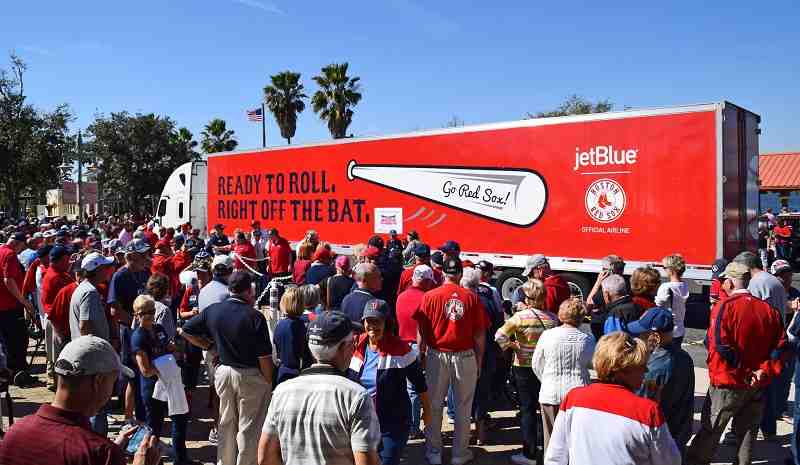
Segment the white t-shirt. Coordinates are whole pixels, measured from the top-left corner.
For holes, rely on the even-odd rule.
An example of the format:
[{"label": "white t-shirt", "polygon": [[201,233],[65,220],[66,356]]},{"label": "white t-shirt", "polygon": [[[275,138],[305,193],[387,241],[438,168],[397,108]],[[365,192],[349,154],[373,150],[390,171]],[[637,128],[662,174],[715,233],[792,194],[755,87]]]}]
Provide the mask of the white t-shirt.
[{"label": "white t-shirt", "polygon": [[658,289],[655,299],[655,304],[661,307],[668,308],[672,311],[675,326],[672,334],[675,338],[684,336],[685,332],[685,328],[684,323],[686,311],[686,302],[689,296],[688,284],[682,282],[668,282],[662,283]]}]

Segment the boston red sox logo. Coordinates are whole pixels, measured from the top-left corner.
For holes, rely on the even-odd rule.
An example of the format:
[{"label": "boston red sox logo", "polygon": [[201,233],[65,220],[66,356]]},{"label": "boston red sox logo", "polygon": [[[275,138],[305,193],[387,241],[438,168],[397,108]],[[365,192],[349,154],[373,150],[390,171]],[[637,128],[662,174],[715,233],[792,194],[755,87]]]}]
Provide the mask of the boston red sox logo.
[{"label": "boston red sox logo", "polygon": [[445,306],[446,316],[452,321],[457,321],[463,318],[464,312],[464,305],[458,298],[452,298],[448,300]]},{"label": "boston red sox logo", "polygon": [[588,188],[585,197],[585,205],[587,213],[594,219],[599,222],[606,223],[613,222],[621,216],[625,209],[627,201],[626,193],[619,182],[609,179],[600,179],[593,182]]}]

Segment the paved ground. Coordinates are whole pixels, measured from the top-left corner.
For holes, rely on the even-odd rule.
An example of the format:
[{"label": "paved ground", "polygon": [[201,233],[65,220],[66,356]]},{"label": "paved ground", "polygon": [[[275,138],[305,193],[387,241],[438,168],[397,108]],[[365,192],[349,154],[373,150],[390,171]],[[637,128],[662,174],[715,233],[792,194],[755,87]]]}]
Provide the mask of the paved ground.
[{"label": "paved ground", "polygon": [[[484,447],[473,447],[476,454],[476,465],[510,463],[509,456],[519,448],[520,440],[519,426],[515,418],[515,411],[504,407],[492,414],[495,419],[496,428],[491,435],[492,445]],[[200,386],[192,398],[193,420],[190,424],[188,436],[190,453],[191,458],[210,464],[215,462],[216,450],[206,442],[210,424],[209,410],[207,406],[208,391],[206,386]],[[778,441],[774,443],[758,440],[755,447],[754,463],[763,464],[782,464],[784,458],[788,456],[791,427],[790,421],[781,420],[778,427]],[[697,383],[695,397],[695,411],[699,412],[708,384],[708,376],[705,367],[705,350],[698,341],[702,341],[701,331],[693,330],[686,338],[684,346],[695,358]],[[52,393],[43,387],[26,389],[19,389],[12,387],[11,391],[14,401],[14,416],[19,418],[35,411],[41,403],[52,401]],[[410,441],[404,462],[410,464],[424,464],[423,441]],[[734,452],[731,447],[720,446],[716,464],[732,463]],[[43,380],[43,355],[38,354],[34,361],[34,373]],[[116,422],[111,423],[110,428],[113,433],[118,431],[121,421],[120,409],[116,408],[113,415]],[[445,423],[445,443],[448,444],[451,437],[451,427]],[[445,452],[445,463],[449,463],[448,452]],[[697,429],[700,413],[695,415]]]}]

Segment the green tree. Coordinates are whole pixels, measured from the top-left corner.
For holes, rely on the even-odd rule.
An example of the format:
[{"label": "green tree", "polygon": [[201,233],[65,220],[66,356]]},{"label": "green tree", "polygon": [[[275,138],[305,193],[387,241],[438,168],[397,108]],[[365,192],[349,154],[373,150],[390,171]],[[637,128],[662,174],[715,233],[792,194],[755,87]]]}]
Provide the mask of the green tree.
[{"label": "green tree", "polygon": [[149,212],[153,207],[154,201],[159,195],[169,175],[180,165],[197,158],[198,154],[193,151],[194,142],[189,131],[178,129],[174,121],[168,117],[151,114],[132,114],[124,112],[111,113],[110,117],[99,115],[87,129],[89,141],[84,144],[84,152],[96,162],[98,181],[103,189],[103,198],[116,204],[124,211],[140,211]]},{"label": "green tree", "polygon": [[326,121],[329,130],[334,139],[345,138],[347,129],[352,121],[353,112],[351,108],[358,104],[362,97],[360,86],[360,77],[347,77],[348,66],[346,62],[339,64],[331,64],[322,68],[321,74],[312,78],[321,87],[314,94],[311,100],[313,112],[318,113],[320,118]]},{"label": "green tree", "polygon": [[204,128],[201,134],[201,149],[207,154],[234,150],[237,146],[239,142],[234,139],[234,131],[227,129],[225,120],[214,118]]},{"label": "green tree", "polygon": [[296,134],[297,120],[297,115],[305,110],[305,104],[303,100],[307,98],[307,95],[303,93],[304,87],[300,82],[301,74],[289,71],[285,71],[270,77],[272,84],[265,87],[264,90],[265,100],[268,107],[273,114],[281,132],[281,136],[286,139],[289,145],[291,142],[291,138]]},{"label": "green tree", "polygon": [[583,97],[573,94],[566,99],[561,105],[554,110],[545,112],[529,113],[525,116],[529,119],[548,117],[552,117],[600,113],[611,111],[615,105],[607,99],[598,101],[594,103]]},{"label": "green tree", "polygon": [[21,59],[12,53],[10,57],[10,69],[0,69],[0,209],[5,209],[13,216],[27,213],[21,210],[22,199],[32,199],[34,203],[43,203],[45,191],[58,186],[62,175],[58,168],[62,161],[62,155],[73,142],[67,133],[67,127],[73,118],[67,105],[61,105],[51,112],[39,111],[26,102],[24,78],[27,67]]}]

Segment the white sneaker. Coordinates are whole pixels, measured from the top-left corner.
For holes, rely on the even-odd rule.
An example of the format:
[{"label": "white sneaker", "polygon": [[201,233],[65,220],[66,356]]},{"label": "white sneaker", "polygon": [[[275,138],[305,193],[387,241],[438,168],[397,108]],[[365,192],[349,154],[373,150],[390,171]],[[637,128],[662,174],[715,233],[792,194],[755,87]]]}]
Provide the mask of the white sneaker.
[{"label": "white sneaker", "polygon": [[474,458],[474,454],[471,449],[470,451],[468,448],[464,457],[457,458],[453,458],[451,461],[452,465],[463,465],[467,463],[472,461]]},{"label": "white sneaker", "polygon": [[216,446],[218,443],[218,432],[216,428],[210,430],[208,440],[210,444]]},{"label": "white sneaker", "polygon": [[537,461],[529,458],[525,457],[523,453],[520,452],[511,456],[511,460],[514,464],[521,465],[537,465]]}]

